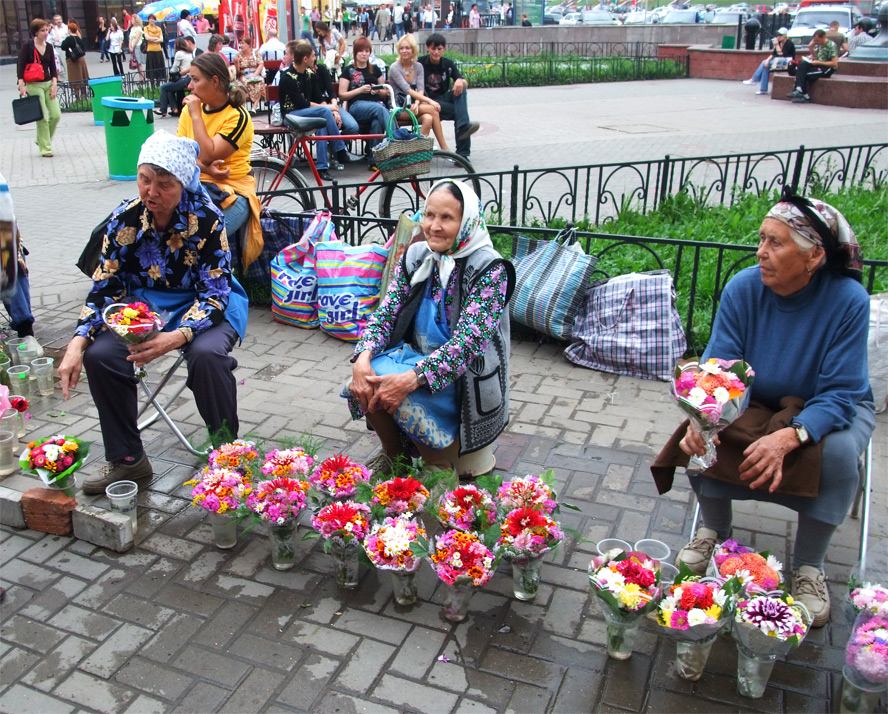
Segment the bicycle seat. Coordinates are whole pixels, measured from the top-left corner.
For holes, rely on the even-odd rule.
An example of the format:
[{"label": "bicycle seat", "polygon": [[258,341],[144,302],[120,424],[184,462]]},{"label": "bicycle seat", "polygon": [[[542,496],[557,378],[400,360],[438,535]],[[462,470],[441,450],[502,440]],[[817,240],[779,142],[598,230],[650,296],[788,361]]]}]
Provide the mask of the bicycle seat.
[{"label": "bicycle seat", "polygon": [[286,115],[284,119],[288,127],[293,131],[302,134],[309,134],[313,132],[326,127],[326,120],[318,117],[308,117]]}]

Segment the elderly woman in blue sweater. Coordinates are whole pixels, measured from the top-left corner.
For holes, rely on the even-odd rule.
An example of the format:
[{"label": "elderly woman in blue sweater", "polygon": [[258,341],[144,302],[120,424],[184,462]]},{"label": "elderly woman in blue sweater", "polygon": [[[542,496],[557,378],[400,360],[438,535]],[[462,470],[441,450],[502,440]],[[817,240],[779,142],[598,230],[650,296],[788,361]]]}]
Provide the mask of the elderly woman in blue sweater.
[{"label": "elderly woman in blue sweater", "polygon": [[[743,451],[738,483],[728,483],[689,471],[689,477],[701,507],[702,526],[677,558],[697,572],[704,570],[715,545],[730,537],[733,499],[757,499],[782,504],[798,512],[798,528],[792,556],[792,594],[810,610],[815,627],[828,622],[830,605],[822,566],[831,537],[847,515],[859,485],[857,462],[874,429],[874,408],[867,370],[868,295],[861,284],[862,255],[853,232],[840,211],[820,201],[786,194],[761,224],[757,266],[743,270],[726,286],[704,358],[745,359],[756,371],[751,398],[776,411],[782,398],[794,395],[805,403],[788,424],[756,439]],[[816,449],[822,444],[819,492],[811,498],[779,492],[788,454],[798,449]],[[698,432],[689,428],[678,446],[687,454],[703,454],[706,449]]]}]

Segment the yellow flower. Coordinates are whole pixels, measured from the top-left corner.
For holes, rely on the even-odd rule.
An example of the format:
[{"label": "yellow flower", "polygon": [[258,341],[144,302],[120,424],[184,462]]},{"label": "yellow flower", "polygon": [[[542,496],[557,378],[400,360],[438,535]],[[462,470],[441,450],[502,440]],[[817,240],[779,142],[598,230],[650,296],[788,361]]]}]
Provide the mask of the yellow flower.
[{"label": "yellow flower", "polygon": [[630,609],[636,609],[642,605],[645,599],[644,595],[639,585],[632,583],[626,583],[618,594],[620,601],[626,605]]},{"label": "yellow flower", "polygon": [[712,606],[704,611],[707,615],[715,619],[719,618],[722,612],[722,608],[717,604],[713,604]]},{"label": "yellow flower", "polygon": [[125,317],[132,319],[138,317],[138,311],[130,307],[126,307],[122,312]]}]

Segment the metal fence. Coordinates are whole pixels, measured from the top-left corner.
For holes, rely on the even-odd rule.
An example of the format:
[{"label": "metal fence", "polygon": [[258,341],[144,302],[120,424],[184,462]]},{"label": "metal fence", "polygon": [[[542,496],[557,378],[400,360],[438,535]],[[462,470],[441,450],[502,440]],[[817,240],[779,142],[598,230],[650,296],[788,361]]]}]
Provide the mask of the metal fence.
[{"label": "metal fence", "polygon": [[[89,80],[81,80],[76,82],[58,83],[58,96],[62,112],[91,111],[92,107],[91,103],[94,95],[92,88],[88,84]],[[122,95],[132,97],[137,96],[152,99],[159,99],[159,87],[161,83],[167,81],[166,77],[161,79],[149,80],[140,79],[136,73],[127,73],[121,77],[122,83]]]},{"label": "metal fence", "polygon": [[615,56],[638,57],[656,57],[658,52],[658,42],[593,42],[589,41],[569,42],[520,41],[483,41],[481,42],[448,42],[447,48],[448,52],[455,52],[477,57],[496,57],[572,56],[585,57],[606,57]]}]

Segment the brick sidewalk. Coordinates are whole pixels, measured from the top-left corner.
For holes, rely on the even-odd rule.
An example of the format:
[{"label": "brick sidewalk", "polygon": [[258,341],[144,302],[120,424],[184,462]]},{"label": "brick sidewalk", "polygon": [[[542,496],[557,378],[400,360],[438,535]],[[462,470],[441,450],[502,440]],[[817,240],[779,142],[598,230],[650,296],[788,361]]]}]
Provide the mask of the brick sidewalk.
[{"label": "brick sidewalk", "polygon": [[[663,384],[592,372],[567,363],[554,345],[513,343],[512,422],[496,446],[499,469],[510,475],[555,470],[563,497],[581,508],[561,515],[571,534],[543,568],[543,584],[535,603],[514,601],[507,566],[474,598],[467,622],[455,626],[439,620],[442,591],[428,567],[420,575],[420,602],[408,611],[393,604],[388,577],[363,570],[359,590],[342,594],[333,586],[329,560],[314,541],[299,542],[299,562],[292,572],[271,570],[266,537],[260,529],[242,536],[233,551],[217,551],[203,513],[190,507],[185,482],[197,463],[162,426],[152,427],[145,440],[157,474],[141,498],[136,548],[120,555],[74,539],[0,528],[0,582],[9,589],[0,614],[0,712],[15,712],[418,712],[761,711],[765,712],[836,711],[849,623],[839,602],[846,573],[856,558],[856,521],[842,525],[831,546],[826,567],[835,604],[833,620],[777,665],[764,699],[751,702],[736,695],[734,644],[718,640],[702,680],[691,684],[674,676],[674,645],[646,624],[635,653],[626,663],[606,658],[603,619],[585,573],[597,539],[658,537],[677,550],[687,539],[691,515],[690,492],[683,478],[668,495],[658,498],[648,471],[650,461],[680,418]],[[135,186],[104,181],[99,129],[66,114],[60,132],[60,146],[83,142],[49,162],[36,157],[29,132],[3,133],[0,169],[10,176],[8,161],[14,159],[13,194],[31,257],[38,336],[49,349],[63,349],[89,282],[70,267],[91,227]],[[341,450],[363,459],[375,445],[362,425],[350,421],[338,392],[349,371],[350,347],[325,336],[276,324],[266,310],[253,310],[248,337],[237,351],[242,430],[269,440],[308,430],[325,440],[324,456]],[[66,428],[96,442],[88,470],[103,458],[97,416],[84,387],[67,403],[56,397],[36,400],[28,432],[41,435]],[[788,559],[793,536],[793,522],[782,508],[750,503],[737,506],[735,537]],[[730,102],[736,88],[718,82],[670,84],[674,97],[660,112],[650,103],[646,123],[692,124],[674,145],[706,141],[699,116],[675,114],[705,87],[711,103]],[[645,104],[641,84],[527,90],[542,102],[572,93],[575,102],[611,116]],[[878,419],[873,543],[886,544],[886,417]],[[741,150],[799,144],[776,133],[739,132],[733,122],[711,137],[714,153],[729,145]],[[492,134],[478,137],[476,152],[489,169],[506,168],[544,145],[545,137],[531,137],[536,144],[508,150]],[[815,115],[843,128],[840,143],[853,143],[874,130],[869,113],[846,110]],[[504,100],[517,103],[518,89],[473,93],[482,117]],[[182,396],[174,415],[198,439],[203,429],[190,397]],[[599,160],[585,152],[627,150],[628,139],[610,144],[598,139],[582,145],[573,160]],[[632,140],[639,156],[675,151],[661,138]],[[508,131],[517,132],[523,117],[500,111]],[[597,132],[590,116],[569,130]],[[0,102],[0,122],[9,127],[7,102]],[[0,485],[23,485],[19,475]]]}]

